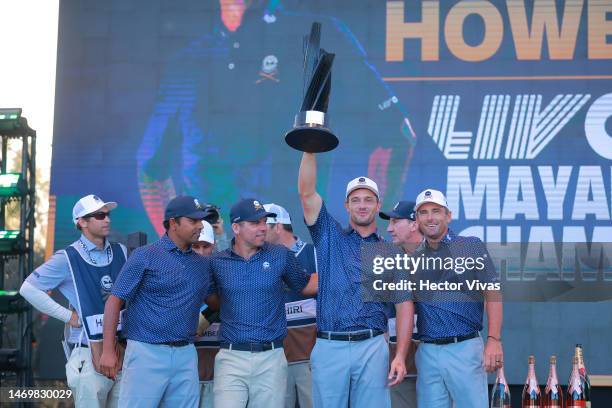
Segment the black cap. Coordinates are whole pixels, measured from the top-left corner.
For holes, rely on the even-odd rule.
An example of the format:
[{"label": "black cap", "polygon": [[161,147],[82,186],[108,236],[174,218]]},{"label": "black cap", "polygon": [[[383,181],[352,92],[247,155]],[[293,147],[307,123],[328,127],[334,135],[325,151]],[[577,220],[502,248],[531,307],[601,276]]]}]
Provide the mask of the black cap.
[{"label": "black cap", "polygon": [[252,198],[244,198],[233,205],[230,211],[230,219],[231,223],[237,223],[243,221],[257,221],[265,217],[277,217],[276,213],[267,212],[261,202]]},{"label": "black cap", "polygon": [[170,201],[166,207],[164,215],[164,221],[167,221],[172,218],[185,217],[200,220],[205,218],[206,214],[203,210],[202,206],[197,199],[191,196],[177,196]]},{"label": "black cap", "polygon": [[389,220],[390,218],[407,219],[414,221],[416,220],[415,211],[415,202],[411,201],[399,201],[393,208],[391,211],[384,212],[380,211],[379,215],[382,219]]}]

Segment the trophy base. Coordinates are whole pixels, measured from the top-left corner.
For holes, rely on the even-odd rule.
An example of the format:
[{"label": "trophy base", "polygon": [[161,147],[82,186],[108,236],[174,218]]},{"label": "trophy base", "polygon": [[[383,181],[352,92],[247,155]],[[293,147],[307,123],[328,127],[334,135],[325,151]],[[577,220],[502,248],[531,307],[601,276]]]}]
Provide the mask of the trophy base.
[{"label": "trophy base", "polygon": [[303,111],[296,115],[293,129],[286,133],[285,140],[288,145],[297,150],[310,153],[320,153],[329,151],[335,149],[339,143],[339,139],[328,129],[328,119],[326,113],[317,111]]},{"label": "trophy base", "polygon": [[320,127],[298,127],[300,128],[295,128],[285,134],[285,140],[288,145],[297,150],[309,153],[319,153],[331,151],[337,147],[339,143],[338,138],[328,129]]}]

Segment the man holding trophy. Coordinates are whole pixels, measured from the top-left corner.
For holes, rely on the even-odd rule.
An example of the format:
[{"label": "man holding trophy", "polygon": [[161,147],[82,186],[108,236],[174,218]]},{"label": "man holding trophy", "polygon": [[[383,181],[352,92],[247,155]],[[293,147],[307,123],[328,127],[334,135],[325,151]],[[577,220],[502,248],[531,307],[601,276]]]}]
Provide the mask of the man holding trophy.
[{"label": "man holding trophy", "polygon": [[314,407],[345,407],[349,405],[356,407],[390,406],[389,386],[402,382],[406,371],[405,361],[412,324],[413,311],[410,294],[406,293],[396,304],[398,345],[396,355],[387,376],[389,356],[387,343],[383,335],[387,326],[387,304],[380,302],[364,302],[361,297],[361,262],[360,251],[363,243],[380,241],[376,226],[376,217],[380,209],[378,184],[366,177],[358,177],[348,183],[345,196],[345,206],[350,218],[349,227],[345,230],[328,212],[322,198],[316,190],[317,170],[315,153],[333,150],[338,144],[338,140],[328,128],[326,113],[331,85],[331,67],[334,56],[319,48],[320,36],[320,24],[314,22],[307,44],[305,55],[306,90],[300,113],[295,118],[294,128],[288,132],[285,139],[289,145],[304,152],[299,170],[298,189],[306,223],[316,248],[319,273],[319,291],[317,307],[317,340],[311,356]]}]

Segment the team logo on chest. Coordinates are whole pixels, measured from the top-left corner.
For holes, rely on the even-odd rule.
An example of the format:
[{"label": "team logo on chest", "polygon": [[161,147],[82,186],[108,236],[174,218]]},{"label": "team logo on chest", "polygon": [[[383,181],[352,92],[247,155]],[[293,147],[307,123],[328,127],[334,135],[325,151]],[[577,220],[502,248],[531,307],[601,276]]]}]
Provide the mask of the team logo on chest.
[{"label": "team logo on chest", "polygon": [[266,261],[264,261],[262,265],[263,269],[265,270],[270,268],[270,263]]},{"label": "team logo on chest", "polygon": [[113,281],[112,283],[112,279],[109,275],[105,275],[101,278],[100,283],[101,289],[106,292],[110,291],[112,287]]},{"label": "team logo on chest", "polygon": [[259,84],[265,81],[270,81],[278,83],[280,80],[278,77],[278,58],[274,55],[268,55],[263,58],[261,68],[258,73],[259,77],[254,83]]}]

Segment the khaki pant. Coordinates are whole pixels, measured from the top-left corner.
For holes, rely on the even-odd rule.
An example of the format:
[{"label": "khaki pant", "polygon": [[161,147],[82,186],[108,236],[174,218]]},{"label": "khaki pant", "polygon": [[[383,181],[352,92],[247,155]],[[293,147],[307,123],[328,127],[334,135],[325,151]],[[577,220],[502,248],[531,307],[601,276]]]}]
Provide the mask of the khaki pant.
[{"label": "khaki pant", "polygon": [[96,371],[92,362],[92,357],[90,349],[85,347],[76,347],[72,352],[66,366],[66,371],[67,383],[73,394],[76,408],[105,408],[103,407],[113,408],[118,406],[121,372],[117,375],[117,381],[111,380]]},{"label": "khaki pant", "polygon": [[246,407],[248,402],[249,408],[284,408],[287,383],[287,363],[283,348],[279,348],[263,352],[255,352],[221,349],[215,358],[214,398],[214,406],[224,408],[241,408]]}]

